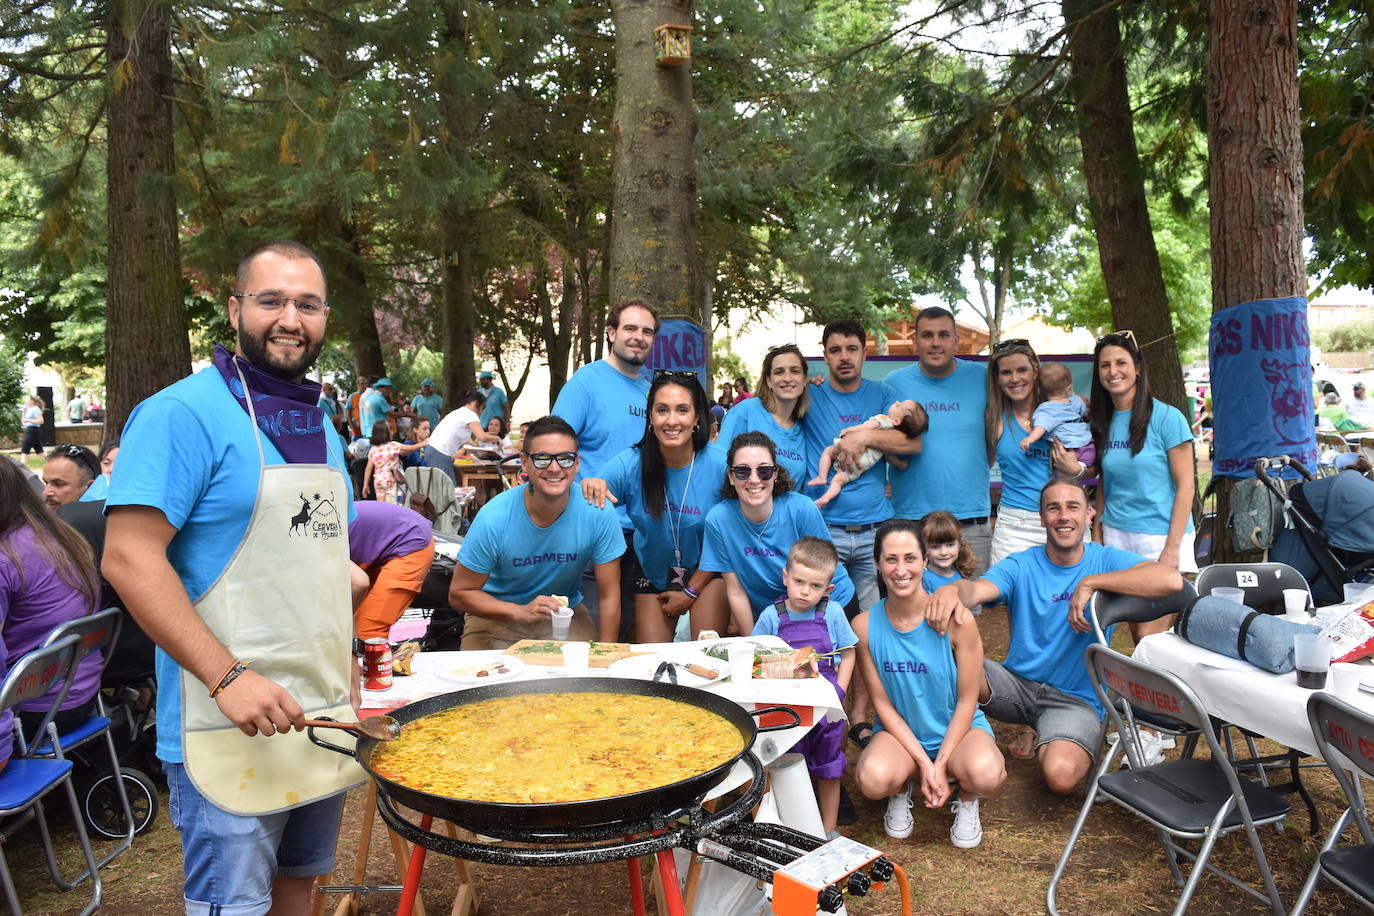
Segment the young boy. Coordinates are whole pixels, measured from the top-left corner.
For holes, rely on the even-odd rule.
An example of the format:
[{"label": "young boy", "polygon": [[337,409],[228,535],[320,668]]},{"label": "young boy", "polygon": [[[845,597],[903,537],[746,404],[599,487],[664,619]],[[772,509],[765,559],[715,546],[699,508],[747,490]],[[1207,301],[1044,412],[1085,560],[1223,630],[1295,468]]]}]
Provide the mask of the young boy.
[{"label": "young boy", "polygon": [[[842,703],[853,672],[857,639],[841,607],[831,602],[828,597],[834,586],[831,580],[839,561],[834,544],[820,538],[808,536],[799,539],[790,549],[783,574],[788,596],[763,611],[753,629],[755,635],[768,634],[777,635],[795,649],[810,646],[820,657],[820,672],[836,689]],[[836,835],[841,778],[847,765],[844,752],[845,722],[826,719],[814,727],[792,750],[802,754],[816,783],[819,809],[828,840]]]},{"label": "young boy", "polygon": [[1087,413],[1087,403],[1073,392],[1072,372],[1062,363],[1045,363],[1040,367],[1039,380],[1046,399],[1035,408],[1032,416],[1033,430],[1020,441],[1020,448],[1027,452],[1034,443],[1047,436],[1058,439],[1063,447],[1075,451],[1079,460],[1085,464],[1092,464],[1092,456],[1076,450],[1092,444],[1091,430],[1085,420]]},{"label": "young boy", "polygon": [[[887,414],[878,414],[864,422],[861,426],[876,429],[896,429],[913,439],[923,435],[929,427],[928,416],[923,407],[913,399],[893,402]],[[884,458],[897,469],[906,469],[907,463],[904,459],[886,454],[875,448],[868,448],[861,454],[852,471],[840,470],[836,472],[824,494],[815,500],[816,505],[823,508],[839,494],[841,487],[860,476],[880,460]],[[832,464],[835,446],[841,440],[838,436],[832,445],[824,449],[818,462],[818,475],[808,482],[806,486],[824,486]]]}]

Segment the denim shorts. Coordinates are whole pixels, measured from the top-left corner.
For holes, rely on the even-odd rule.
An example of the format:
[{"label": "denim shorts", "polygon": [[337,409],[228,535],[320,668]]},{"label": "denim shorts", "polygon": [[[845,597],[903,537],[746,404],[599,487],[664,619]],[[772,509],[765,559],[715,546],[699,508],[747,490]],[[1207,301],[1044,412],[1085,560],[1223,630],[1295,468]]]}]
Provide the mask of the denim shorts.
[{"label": "denim shorts", "polygon": [[206,800],[192,784],[182,763],[163,763],[168,782],[170,818],[182,837],[185,880],[184,891],[187,914],[222,914],[226,916],[259,916],[271,908],[272,883],[276,877],[304,877],[330,873],[333,867],[334,853],[346,792],[292,810],[256,817],[248,817],[227,813]]},{"label": "denim shorts", "polygon": [[1094,759],[1102,745],[1103,735],[1102,718],[1094,707],[1082,699],[1046,684],[1036,682],[1020,677],[995,661],[985,659],[983,664],[990,691],[989,699],[981,706],[987,715],[1004,722],[1032,726],[1037,733],[1036,749],[1053,740],[1067,740],[1080,746]]}]

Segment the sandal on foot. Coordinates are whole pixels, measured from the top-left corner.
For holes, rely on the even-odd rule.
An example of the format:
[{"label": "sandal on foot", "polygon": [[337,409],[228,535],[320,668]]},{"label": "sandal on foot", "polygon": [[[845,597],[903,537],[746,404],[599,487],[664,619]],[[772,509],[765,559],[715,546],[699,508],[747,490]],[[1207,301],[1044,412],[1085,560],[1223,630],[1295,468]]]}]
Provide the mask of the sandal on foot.
[{"label": "sandal on foot", "polygon": [[1037,735],[1033,729],[1025,729],[1010,742],[1007,749],[1009,755],[1015,759],[1022,760],[1028,760],[1034,758],[1036,753],[1035,746]]},{"label": "sandal on foot", "polygon": [[861,749],[865,748],[871,739],[873,730],[872,722],[866,721],[861,721],[853,725],[848,732],[848,738]]}]

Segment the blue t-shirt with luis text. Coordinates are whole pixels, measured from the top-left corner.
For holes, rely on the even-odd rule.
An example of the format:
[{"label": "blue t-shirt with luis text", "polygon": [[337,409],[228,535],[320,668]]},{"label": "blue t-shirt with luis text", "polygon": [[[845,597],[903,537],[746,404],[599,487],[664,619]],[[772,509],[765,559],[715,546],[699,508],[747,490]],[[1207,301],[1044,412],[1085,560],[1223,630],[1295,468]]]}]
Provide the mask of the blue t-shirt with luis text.
[{"label": "blue t-shirt with luis text", "polygon": [[489,501],[477,514],[461,547],[458,560],[466,569],[489,576],[482,590],[497,599],[523,605],[540,595],[566,595],[570,607],[582,603],[581,574],[588,565],[607,563],[623,555],[626,544],[614,512],[608,507],[597,509],[575,492],[570,495],[567,508],[550,526],[541,529],[533,523],[524,504],[528,484],[506,491]]}]

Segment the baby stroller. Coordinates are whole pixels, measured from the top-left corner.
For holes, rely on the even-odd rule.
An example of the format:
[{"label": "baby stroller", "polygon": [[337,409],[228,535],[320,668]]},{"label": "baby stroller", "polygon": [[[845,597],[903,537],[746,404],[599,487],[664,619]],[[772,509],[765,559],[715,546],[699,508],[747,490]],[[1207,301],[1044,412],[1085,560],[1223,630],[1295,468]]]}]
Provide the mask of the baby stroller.
[{"label": "baby stroller", "polygon": [[[1343,585],[1368,576],[1374,567],[1374,483],[1356,471],[1343,471],[1333,476],[1316,478],[1298,461],[1283,457],[1260,459],[1255,466],[1256,477],[1283,501],[1284,525],[1275,538],[1268,559],[1287,564],[1298,570],[1308,581],[1318,606],[1343,601]],[[1284,492],[1282,479],[1277,476],[1284,467],[1293,469],[1301,478]]]}]

